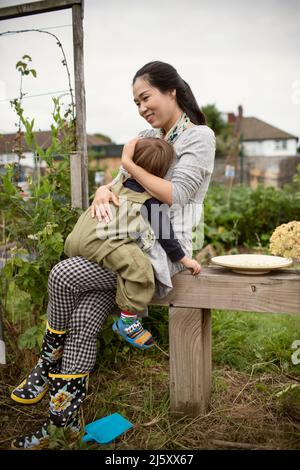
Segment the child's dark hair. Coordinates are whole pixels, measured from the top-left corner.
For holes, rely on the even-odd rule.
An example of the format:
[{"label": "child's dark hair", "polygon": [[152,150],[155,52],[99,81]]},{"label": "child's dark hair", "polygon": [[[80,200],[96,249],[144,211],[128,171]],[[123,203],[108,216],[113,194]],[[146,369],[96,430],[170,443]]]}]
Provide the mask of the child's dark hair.
[{"label": "child's dark hair", "polygon": [[191,122],[197,125],[206,125],[206,117],[200,108],[188,83],[184,80],[183,80],[174,67],[167,63],[159,61],[153,61],[146,64],[135,73],[132,84],[133,85],[138,77],[145,79],[152,86],[159,89],[161,93],[165,93],[170,90],[176,89],[176,99],[179,106],[188,116],[190,118]]},{"label": "child's dark hair", "polygon": [[134,163],[140,166],[150,173],[159,177],[163,178],[167,172],[170,166],[173,161],[175,155],[174,150],[171,144],[164,140],[159,138],[153,137],[145,137],[140,139],[136,142],[134,155],[133,158]]}]

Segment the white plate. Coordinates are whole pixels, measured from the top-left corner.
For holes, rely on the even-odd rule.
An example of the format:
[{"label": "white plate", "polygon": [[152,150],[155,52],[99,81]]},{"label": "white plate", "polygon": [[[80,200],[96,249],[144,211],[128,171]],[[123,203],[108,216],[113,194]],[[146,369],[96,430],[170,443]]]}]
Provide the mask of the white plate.
[{"label": "white plate", "polygon": [[293,264],[293,260],[287,258],[276,256],[271,255],[251,254],[238,254],[232,255],[219,256],[211,258],[211,262],[214,264],[229,268],[233,271],[238,273],[255,275],[258,274],[263,274],[275,269],[285,268]]}]

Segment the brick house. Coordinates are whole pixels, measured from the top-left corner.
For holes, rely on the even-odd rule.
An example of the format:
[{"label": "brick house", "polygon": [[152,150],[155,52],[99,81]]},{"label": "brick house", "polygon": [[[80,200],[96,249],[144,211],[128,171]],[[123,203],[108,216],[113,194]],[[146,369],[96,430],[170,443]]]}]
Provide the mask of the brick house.
[{"label": "brick house", "polygon": [[233,125],[233,134],[239,143],[235,152],[223,159],[219,159],[216,163],[213,178],[216,181],[226,183],[225,168],[227,162],[235,167],[234,183],[242,182],[254,187],[261,183],[267,186],[281,187],[291,180],[296,171],[297,166],[300,162],[300,156],[297,152],[298,141],[298,137],[274,126],[256,117],[247,117],[243,115],[243,109],[240,104],[237,114],[232,113],[222,113],[226,121]]}]

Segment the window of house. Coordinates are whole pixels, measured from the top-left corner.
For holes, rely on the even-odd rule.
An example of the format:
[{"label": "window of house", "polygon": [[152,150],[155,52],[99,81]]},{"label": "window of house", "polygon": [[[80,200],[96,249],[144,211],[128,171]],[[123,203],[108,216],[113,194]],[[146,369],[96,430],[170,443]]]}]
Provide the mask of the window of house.
[{"label": "window of house", "polygon": [[275,141],[275,149],[278,150],[282,150],[287,149],[287,141],[285,140],[277,140],[279,141]]}]

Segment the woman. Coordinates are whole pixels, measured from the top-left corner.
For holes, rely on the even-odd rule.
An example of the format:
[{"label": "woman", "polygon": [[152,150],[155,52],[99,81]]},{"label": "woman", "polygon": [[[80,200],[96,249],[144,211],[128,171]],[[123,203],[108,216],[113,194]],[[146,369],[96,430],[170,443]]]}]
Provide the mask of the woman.
[{"label": "woman", "polygon": [[[76,433],[81,429],[80,416],[80,409],[86,395],[88,376],[94,365],[96,356],[96,337],[109,314],[115,309],[116,274],[109,271],[81,257],[76,257],[60,261],[50,272],[48,287],[49,291],[48,322],[39,361],[22,384],[13,391],[12,398],[19,403],[30,404],[38,402],[45,394],[48,389],[50,393],[50,408],[49,417],[42,427],[35,432],[14,440],[12,444],[14,448],[30,449],[42,447],[47,443],[49,423],[59,427],[67,427]],[[139,114],[153,127],[140,133],[139,137],[152,136],[163,138],[173,145],[177,157],[164,179],[151,174],[134,163],[132,159],[137,138],[130,141],[123,149],[121,171],[126,171],[144,187],[149,194],[171,207],[171,222],[177,221],[183,211],[184,217],[177,232],[178,223],[174,225],[175,231],[187,256],[192,257],[192,228],[200,221],[202,205],[212,175],[215,152],[215,137],[213,132],[206,124],[205,116],[201,111],[189,86],[171,65],[158,61],[145,64],[134,76],[132,85],[134,101],[137,105]],[[109,221],[112,217],[109,206],[110,202],[118,204],[117,197],[109,190],[118,177],[111,184],[98,188],[91,207],[92,217]],[[178,263],[172,263],[168,258],[168,264],[171,277],[184,268]]]}]

